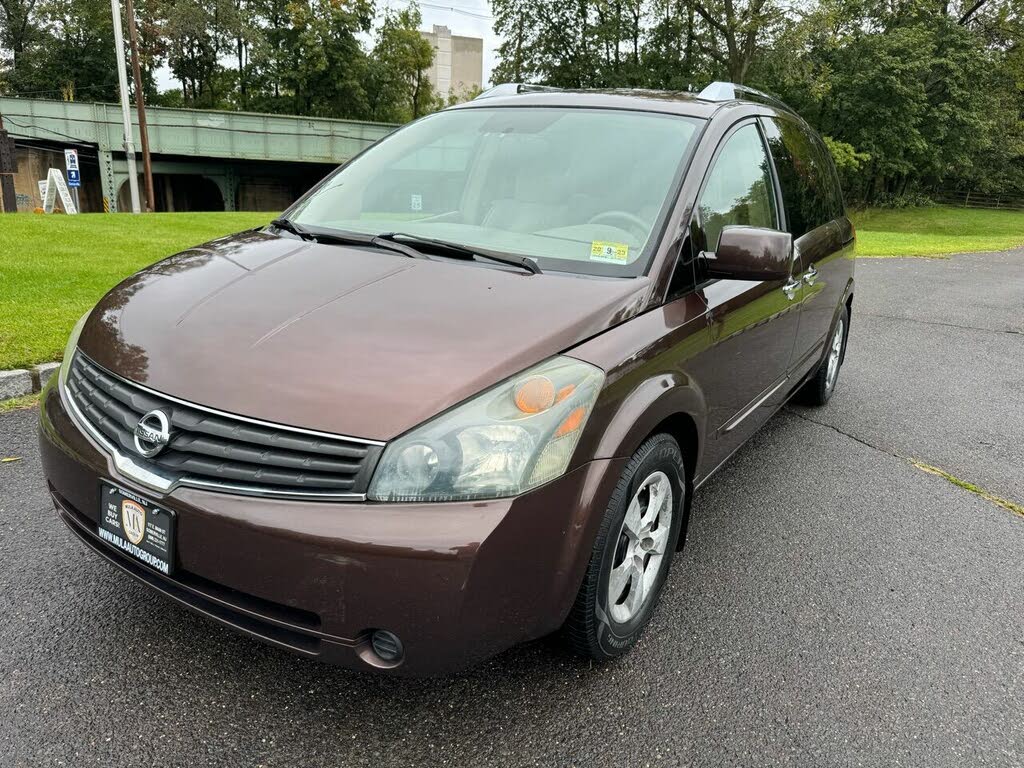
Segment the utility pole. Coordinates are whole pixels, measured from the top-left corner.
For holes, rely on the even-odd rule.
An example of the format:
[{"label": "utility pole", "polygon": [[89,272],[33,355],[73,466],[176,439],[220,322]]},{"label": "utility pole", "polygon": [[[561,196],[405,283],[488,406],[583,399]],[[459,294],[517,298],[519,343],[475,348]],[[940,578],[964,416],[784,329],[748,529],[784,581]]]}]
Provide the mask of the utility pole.
[{"label": "utility pole", "polygon": [[133,5],[133,0],[125,0],[125,11],[127,16],[136,105],[137,109],[143,161],[146,198],[146,207],[148,211],[155,211],[155,202],[151,161],[142,85],[140,63],[138,52],[138,39],[135,16]]},{"label": "utility pole", "polygon": [[[121,21],[121,13],[119,0],[111,0],[113,27],[115,42],[115,48],[124,131],[124,145],[127,163],[133,213],[140,213],[140,205],[138,183],[129,103],[128,86],[126,68],[124,58],[124,42]],[[115,206],[117,201],[112,201]]]},{"label": "utility pole", "polygon": [[0,118],[0,210],[7,213],[17,213],[17,203],[13,177],[16,170],[13,141],[9,137],[3,125],[2,115]]}]

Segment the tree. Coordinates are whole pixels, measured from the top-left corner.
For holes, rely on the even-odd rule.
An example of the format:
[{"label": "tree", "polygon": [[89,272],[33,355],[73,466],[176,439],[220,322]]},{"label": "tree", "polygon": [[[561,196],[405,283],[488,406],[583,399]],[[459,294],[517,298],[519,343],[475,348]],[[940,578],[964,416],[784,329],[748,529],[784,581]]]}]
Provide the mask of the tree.
[{"label": "tree", "polygon": [[[595,4],[587,0],[553,3],[534,0],[493,0],[492,7],[495,17],[495,29],[501,35],[511,32],[513,38],[503,41],[498,50],[502,59],[495,71],[494,79],[516,82],[537,80],[564,87],[587,87],[599,84],[599,59],[595,50],[596,17]],[[506,66],[505,57],[512,53],[512,61]]]},{"label": "tree", "polygon": [[15,92],[35,94],[47,98],[104,100],[116,98],[117,86],[114,65],[113,29],[109,6],[105,9],[90,0],[44,0],[35,7],[31,22],[30,44],[24,48],[10,74],[11,86]]},{"label": "tree", "polygon": [[225,99],[229,87],[226,83],[221,58],[228,52],[233,30],[238,26],[237,12],[233,0],[191,0],[184,2],[177,0],[165,0],[162,5],[163,33],[166,42],[167,60],[172,73],[181,83],[184,104],[188,106],[215,107],[225,106]]},{"label": "tree", "polygon": [[736,83],[743,83],[754,59],[772,26],[780,21],[778,9],[768,0],[748,0],[742,3],[735,0],[691,0],[694,10],[706,26],[706,31],[698,37],[698,44],[706,55],[724,69],[729,80]]},{"label": "tree", "polygon": [[253,92],[249,99],[260,109],[332,117],[355,117],[366,115],[367,105],[363,82],[367,73],[367,55],[357,36],[370,31],[374,10],[370,0],[262,0],[262,10],[269,22],[250,58]]},{"label": "tree", "polygon": [[37,27],[34,19],[34,12],[40,0],[0,0],[0,46],[11,52],[11,69],[17,72],[19,65],[24,54],[30,45],[37,31]]},{"label": "tree", "polygon": [[434,49],[418,30],[423,21],[418,7],[413,4],[397,12],[388,9],[377,32],[376,43],[371,56],[371,67],[374,92],[368,96],[372,104],[371,115],[374,119],[404,121],[416,118],[436,108],[439,98],[426,74],[434,60]]}]

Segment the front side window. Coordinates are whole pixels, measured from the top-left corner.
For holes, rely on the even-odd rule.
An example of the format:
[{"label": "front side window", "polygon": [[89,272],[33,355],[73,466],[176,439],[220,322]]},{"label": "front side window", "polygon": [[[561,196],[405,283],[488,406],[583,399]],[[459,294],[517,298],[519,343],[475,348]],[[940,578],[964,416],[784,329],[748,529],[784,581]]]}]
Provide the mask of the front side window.
[{"label": "front side window", "polygon": [[376,234],[396,232],[536,258],[543,269],[623,276],[643,274],[675,192],[700,121],[682,116],[621,110],[541,107],[470,107],[433,114],[393,134],[339,170],[288,214],[301,225]]},{"label": "front side window", "polygon": [[699,210],[708,250],[716,250],[721,230],[728,225],[743,225],[775,229],[778,225],[769,161],[758,128],[752,123],[740,128],[728,138],[713,164],[699,202]]}]

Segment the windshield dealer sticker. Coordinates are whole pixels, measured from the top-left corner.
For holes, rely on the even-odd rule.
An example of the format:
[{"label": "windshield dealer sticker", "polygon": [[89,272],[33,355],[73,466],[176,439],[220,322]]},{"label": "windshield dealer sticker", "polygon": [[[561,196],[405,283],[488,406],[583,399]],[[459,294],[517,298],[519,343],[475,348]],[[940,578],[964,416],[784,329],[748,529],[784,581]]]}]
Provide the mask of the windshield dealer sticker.
[{"label": "windshield dealer sticker", "polygon": [[600,241],[593,241],[591,245],[590,260],[618,264],[626,264],[628,260],[628,245],[619,243]]}]

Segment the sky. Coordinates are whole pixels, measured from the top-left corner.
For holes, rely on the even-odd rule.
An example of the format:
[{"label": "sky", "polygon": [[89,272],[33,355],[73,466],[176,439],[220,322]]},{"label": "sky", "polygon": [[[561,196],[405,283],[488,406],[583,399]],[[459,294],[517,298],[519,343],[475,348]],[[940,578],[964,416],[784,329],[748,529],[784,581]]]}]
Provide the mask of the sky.
[{"label": "sky", "polygon": [[[423,29],[429,32],[434,24],[447,26],[454,35],[483,38],[483,83],[486,88],[497,59],[496,50],[500,40],[493,30],[493,21],[489,0],[437,0],[437,2],[419,2],[423,22]],[[154,74],[159,89],[164,90],[180,87],[180,83],[174,79],[166,64]],[[382,15],[385,8],[399,9],[408,6],[409,0],[378,0],[378,10]],[[369,46],[373,42],[367,37],[366,42]]]}]

